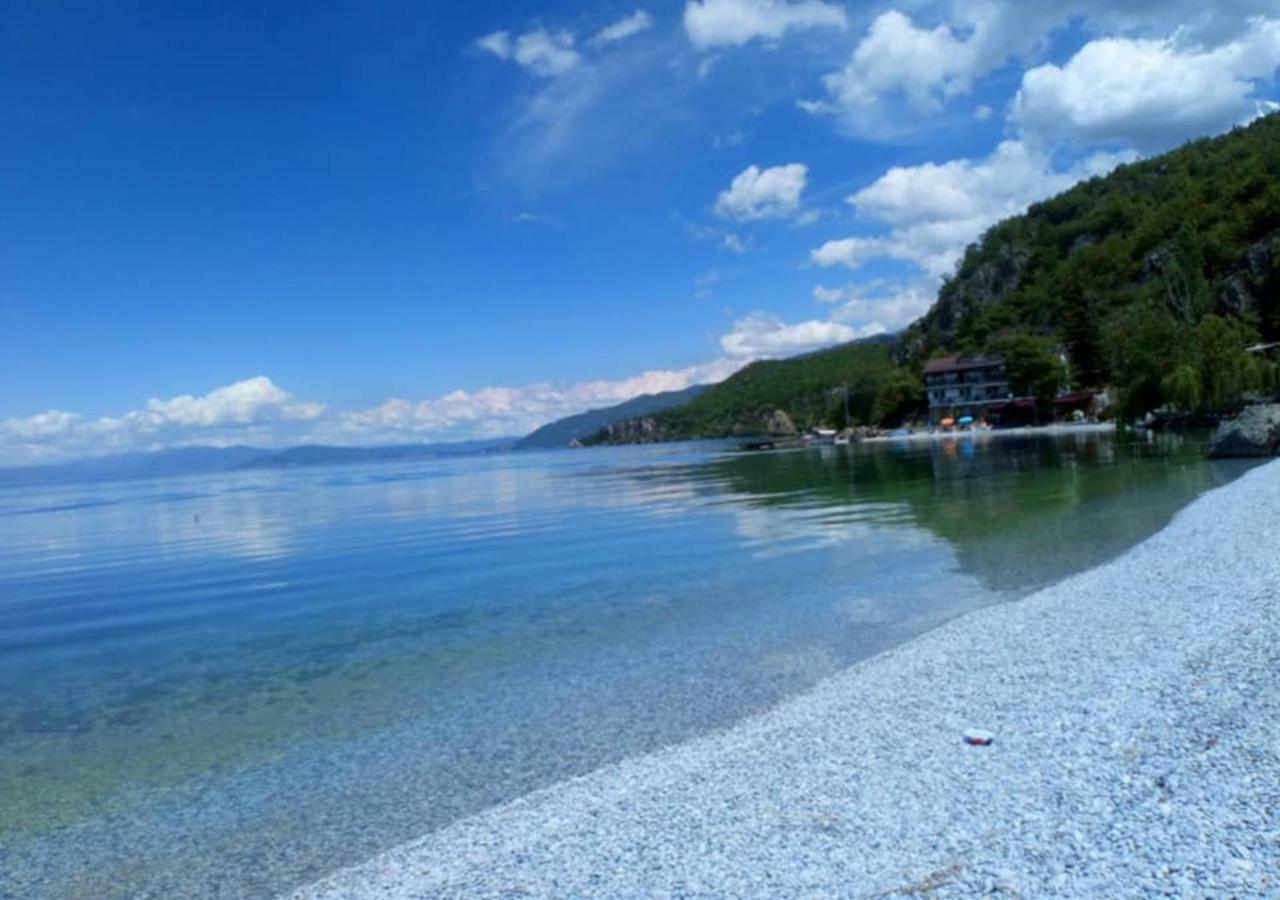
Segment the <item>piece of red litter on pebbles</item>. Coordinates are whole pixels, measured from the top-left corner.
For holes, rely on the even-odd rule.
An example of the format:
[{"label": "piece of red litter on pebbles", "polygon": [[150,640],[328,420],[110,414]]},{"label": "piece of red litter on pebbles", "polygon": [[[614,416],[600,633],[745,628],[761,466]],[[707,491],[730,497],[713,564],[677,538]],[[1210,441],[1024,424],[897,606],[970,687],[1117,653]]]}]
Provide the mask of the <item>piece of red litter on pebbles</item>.
[{"label": "piece of red litter on pebbles", "polygon": [[968,729],[963,734],[964,743],[975,746],[987,746],[993,743],[995,735],[990,732],[980,729]]}]

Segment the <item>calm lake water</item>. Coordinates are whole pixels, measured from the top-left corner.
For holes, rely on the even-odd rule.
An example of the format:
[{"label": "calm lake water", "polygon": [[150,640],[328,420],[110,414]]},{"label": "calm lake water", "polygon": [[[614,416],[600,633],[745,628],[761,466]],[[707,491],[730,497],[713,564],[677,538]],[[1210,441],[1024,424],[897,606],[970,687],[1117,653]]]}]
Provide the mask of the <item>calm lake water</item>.
[{"label": "calm lake water", "polygon": [[399,464],[246,471],[195,477],[0,490],[0,898],[264,897],[301,884],[480,809],[611,761],[703,733],[770,706],[849,664],[977,607],[1003,601],[1109,558],[1163,526],[1178,508],[1244,469],[1204,461],[1198,442],[1081,434],[1059,439],[985,439],[750,454],[706,444],[513,454]]}]

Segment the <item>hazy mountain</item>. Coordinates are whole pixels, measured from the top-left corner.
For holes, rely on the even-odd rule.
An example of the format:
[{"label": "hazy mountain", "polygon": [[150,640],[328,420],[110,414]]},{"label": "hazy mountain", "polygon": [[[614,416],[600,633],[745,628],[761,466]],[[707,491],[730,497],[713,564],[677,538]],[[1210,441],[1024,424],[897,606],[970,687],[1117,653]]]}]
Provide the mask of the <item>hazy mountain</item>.
[{"label": "hazy mountain", "polygon": [[573,440],[581,440],[596,434],[604,427],[614,422],[648,415],[689,402],[708,390],[712,385],[695,385],[683,390],[643,395],[614,406],[591,410],[555,421],[543,426],[516,442],[515,449],[546,449],[568,447]]},{"label": "hazy mountain", "polygon": [[0,486],[52,484],[134,479],[228,471],[250,468],[294,467],[346,463],[369,463],[403,461],[468,455],[509,450],[517,439],[505,438],[437,444],[424,444],[371,447],[341,447],[317,445],[278,449],[269,449],[238,446],[224,448],[199,446],[140,453],[128,453],[47,465],[0,468]]},{"label": "hazy mountain", "polygon": [[419,444],[361,447],[347,447],[320,445],[306,445],[274,451],[266,451],[242,463],[239,468],[295,467],[343,463],[365,463],[406,461],[509,451],[517,440],[511,436],[502,438],[434,444]]}]

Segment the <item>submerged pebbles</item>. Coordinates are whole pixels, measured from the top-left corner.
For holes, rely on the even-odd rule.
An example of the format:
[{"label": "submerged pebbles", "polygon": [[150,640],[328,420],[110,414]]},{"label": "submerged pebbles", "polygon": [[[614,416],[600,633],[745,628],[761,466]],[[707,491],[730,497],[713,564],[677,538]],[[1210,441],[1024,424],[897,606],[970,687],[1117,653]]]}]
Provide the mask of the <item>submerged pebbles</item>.
[{"label": "submerged pebbles", "polygon": [[[720,733],[608,767],[469,818],[296,893],[300,898],[746,896],[878,897],[923,893],[939,897],[1280,896],[1280,463],[1273,462],[1194,502],[1164,531],[1115,561],[1012,604],[978,611],[844,672],[774,710]],[[956,738],[1000,736],[978,753]],[[965,732],[978,721],[991,732]]]}]

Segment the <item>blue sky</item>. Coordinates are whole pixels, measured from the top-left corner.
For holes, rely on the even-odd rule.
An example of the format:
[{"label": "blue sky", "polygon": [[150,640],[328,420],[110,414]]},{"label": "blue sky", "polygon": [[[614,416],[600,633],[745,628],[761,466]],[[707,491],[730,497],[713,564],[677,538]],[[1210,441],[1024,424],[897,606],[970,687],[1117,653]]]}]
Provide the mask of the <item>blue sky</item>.
[{"label": "blue sky", "polygon": [[1280,39],[1278,0],[1077,2],[1054,0],[846,3],[800,0],[715,0],[642,4],[577,0],[561,3],[454,4],[8,3],[0,13],[0,163],[5,211],[0,226],[0,463],[189,444],[424,441],[519,433],[555,417],[649,392],[720,378],[752,359],[790,354],[904,325],[925,309],[963,247],[996,220],[1115,164],[1242,123],[1274,106]]}]

